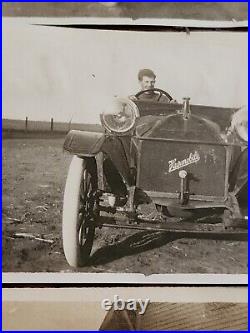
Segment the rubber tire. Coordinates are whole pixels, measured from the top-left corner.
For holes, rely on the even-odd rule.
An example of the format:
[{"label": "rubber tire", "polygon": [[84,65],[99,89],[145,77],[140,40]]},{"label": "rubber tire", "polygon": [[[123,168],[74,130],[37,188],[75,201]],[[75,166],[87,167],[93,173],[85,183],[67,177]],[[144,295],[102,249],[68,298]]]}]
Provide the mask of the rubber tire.
[{"label": "rubber tire", "polygon": [[80,186],[82,178],[83,173],[86,168],[86,161],[74,155],[71,162],[68,173],[66,183],[64,194],[63,207],[62,229],[63,245],[64,253],[67,261],[70,266],[75,268],[84,266],[87,262],[89,258],[92,249],[95,231],[94,226],[89,233],[85,243],[82,247],[79,242],[79,234],[77,228],[78,223],[79,205],[80,201],[79,201],[81,186]]}]

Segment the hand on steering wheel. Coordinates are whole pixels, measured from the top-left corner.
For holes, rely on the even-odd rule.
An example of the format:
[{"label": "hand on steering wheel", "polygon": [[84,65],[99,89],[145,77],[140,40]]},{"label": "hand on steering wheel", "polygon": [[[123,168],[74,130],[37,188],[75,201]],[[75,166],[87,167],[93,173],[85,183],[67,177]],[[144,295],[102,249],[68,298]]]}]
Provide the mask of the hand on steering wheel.
[{"label": "hand on steering wheel", "polygon": [[139,99],[139,97],[145,93],[151,92],[154,93],[152,92],[157,92],[159,93],[159,97],[157,98],[157,102],[159,102],[162,97],[162,96],[166,96],[169,100],[170,103],[173,99],[167,92],[161,89],[157,88],[153,88],[151,89],[143,90],[139,92],[134,96],[138,99]]}]

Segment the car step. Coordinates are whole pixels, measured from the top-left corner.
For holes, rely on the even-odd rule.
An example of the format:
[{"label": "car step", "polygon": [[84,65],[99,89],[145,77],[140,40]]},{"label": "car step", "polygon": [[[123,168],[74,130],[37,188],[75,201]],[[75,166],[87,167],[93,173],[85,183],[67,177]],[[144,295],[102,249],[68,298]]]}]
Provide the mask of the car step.
[{"label": "car step", "polygon": [[147,223],[131,221],[127,218],[125,216],[121,217],[101,216],[98,220],[96,226],[100,228],[104,227],[119,228],[124,229],[154,231],[158,231],[167,232],[183,238],[200,238],[224,240],[231,240],[248,241],[248,235],[247,230],[237,229],[224,229],[222,222],[220,225],[216,225],[186,222],[155,223],[154,221],[150,226],[148,222]]}]

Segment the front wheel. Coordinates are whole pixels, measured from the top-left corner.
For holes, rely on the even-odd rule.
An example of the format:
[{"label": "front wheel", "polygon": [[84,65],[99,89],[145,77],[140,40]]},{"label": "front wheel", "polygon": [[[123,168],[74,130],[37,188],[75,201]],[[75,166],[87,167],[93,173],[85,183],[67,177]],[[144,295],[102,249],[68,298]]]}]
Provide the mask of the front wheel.
[{"label": "front wheel", "polygon": [[94,161],[85,160],[74,156],[71,162],[66,182],[63,205],[62,233],[63,237],[63,247],[65,256],[70,266],[75,267],[80,267],[85,265],[89,258],[92,249],[95,232],[95,225],[94,227],[95,217],[94,211],[95,203],[95,195],[97,187],[96,170]]}]

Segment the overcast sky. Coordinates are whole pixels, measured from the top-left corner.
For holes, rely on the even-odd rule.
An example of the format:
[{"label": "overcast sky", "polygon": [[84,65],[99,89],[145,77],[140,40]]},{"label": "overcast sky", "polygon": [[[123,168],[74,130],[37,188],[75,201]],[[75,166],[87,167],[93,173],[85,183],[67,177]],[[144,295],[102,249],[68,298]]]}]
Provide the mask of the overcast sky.
[{"label": "overcast sky", "polygon": [[[247,104],[247,33],[241,32],[193,32],[189,35],[183,32],[176,33],[168,32],[136,32],[102,31],[36,26],[30,24],[31,19],[25,18],[3,18],[3,118],[23,119],[27,116],[32,120],[48,120],[52,117],[57,121],[68,121],[73,117],[72,122],[99,123],[99,113],[103,111],[103,105],[107,105],[114,95],[125,96],[135,93],[139,90],[137,79],[137,71],[142,68],[151,68],[157,73],[157,86],[167,91],[180,102],[183,96],[191,96],[191,103],[230,107],[235,107]],[[33,24],[39,22],[39,18],[32,20]]]}]

